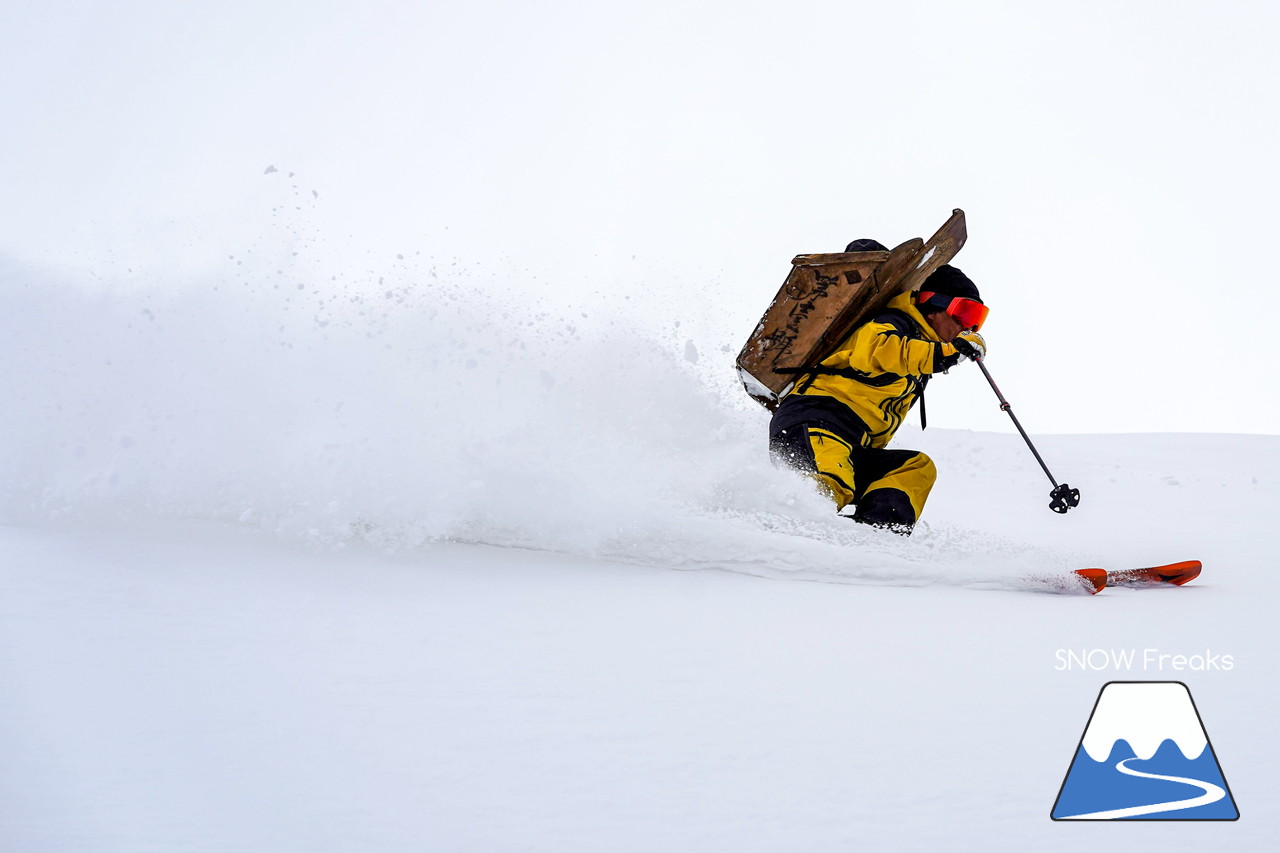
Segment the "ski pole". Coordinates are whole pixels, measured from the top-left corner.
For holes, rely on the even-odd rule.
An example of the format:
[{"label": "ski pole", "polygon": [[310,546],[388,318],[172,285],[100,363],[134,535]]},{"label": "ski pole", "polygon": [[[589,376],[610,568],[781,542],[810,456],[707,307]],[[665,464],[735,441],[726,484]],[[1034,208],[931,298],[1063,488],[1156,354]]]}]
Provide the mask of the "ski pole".
[{"label": "ski pole", "polygon": [[1050,509],[1060,514],[1064,514],[1071,508],[1079,505],[1079,490],[1057,482],[1026,432],[1012,411],[1011,405],[1004,397],[985,366],[983,357],[979,357],[971,350],[971,357],[978,365],[1000,402],[1000,408],[1008,414],[1024,440],[1055,488],[1050,492]]}]

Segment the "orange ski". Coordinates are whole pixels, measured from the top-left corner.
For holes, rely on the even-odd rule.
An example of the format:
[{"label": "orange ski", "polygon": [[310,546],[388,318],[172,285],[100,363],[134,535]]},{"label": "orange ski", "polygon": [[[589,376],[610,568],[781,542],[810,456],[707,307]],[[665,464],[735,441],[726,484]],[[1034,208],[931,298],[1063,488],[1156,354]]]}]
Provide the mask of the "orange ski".
[{"label": "orange ski", "polygon": [[1168,584],[1181,586],[1198,577],[1202,568],[1201,562],[1193,560],[1159,566],[1107,572],[1107,580],[1110,585],[1132,587]]}]

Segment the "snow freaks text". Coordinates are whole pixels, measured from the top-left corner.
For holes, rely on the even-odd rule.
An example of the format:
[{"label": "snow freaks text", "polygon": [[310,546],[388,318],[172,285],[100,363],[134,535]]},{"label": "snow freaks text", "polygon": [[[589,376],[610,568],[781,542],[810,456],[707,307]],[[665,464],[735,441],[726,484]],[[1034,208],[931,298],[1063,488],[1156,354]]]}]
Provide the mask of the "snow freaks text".
[{"label": "snow freaks text", "polygon": [[1055,653],[1055,671],[1108,671],[1179,672],[1230,671],[1234,669],[1235,663],[1232,655],[1216,653],[1211,650],[1190,654],[1170,654],[1154,648],[1138,649],[1059,649]]}]

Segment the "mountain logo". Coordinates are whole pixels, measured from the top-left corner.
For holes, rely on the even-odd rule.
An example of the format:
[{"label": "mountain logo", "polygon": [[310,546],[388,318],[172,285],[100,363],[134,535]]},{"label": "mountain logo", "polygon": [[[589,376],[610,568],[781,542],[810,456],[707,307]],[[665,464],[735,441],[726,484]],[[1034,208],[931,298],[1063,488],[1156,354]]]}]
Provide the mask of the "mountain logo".
[{"label": "mountain logo", "polygon": [[1108,682],[1102,688],[1050,815],[1055,820],[1236,820],[1240,815],[1187,685],[1181,682]]}]

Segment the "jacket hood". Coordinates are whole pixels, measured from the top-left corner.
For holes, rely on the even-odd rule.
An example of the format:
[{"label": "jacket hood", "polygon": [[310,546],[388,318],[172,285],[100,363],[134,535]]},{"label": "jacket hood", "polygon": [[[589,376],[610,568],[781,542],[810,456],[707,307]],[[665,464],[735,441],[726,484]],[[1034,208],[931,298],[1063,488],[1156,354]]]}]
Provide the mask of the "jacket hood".
[{"label": "jacket hood", "polygon": [[918,309],[915,302],[916,291],[908,291],[897,295],[890,300],[886,307],[900,311],[910,317],[920,328],[923,334],[927,339],[941,342],[940,338]]}]

